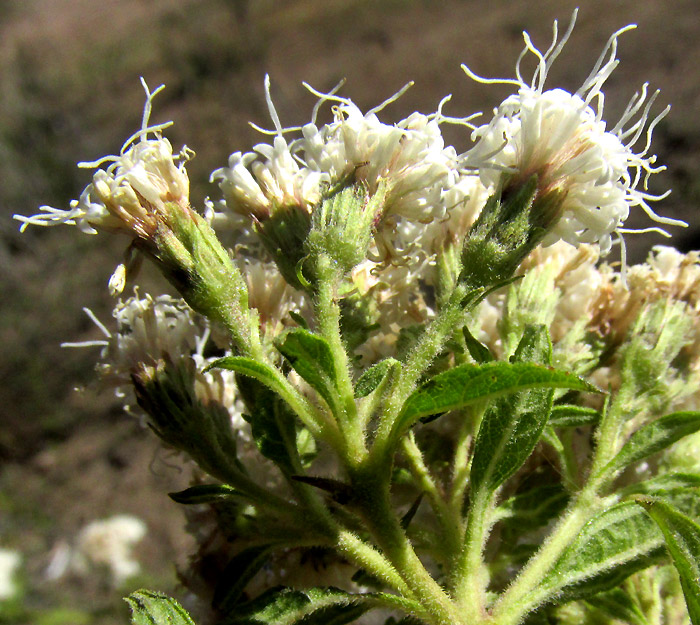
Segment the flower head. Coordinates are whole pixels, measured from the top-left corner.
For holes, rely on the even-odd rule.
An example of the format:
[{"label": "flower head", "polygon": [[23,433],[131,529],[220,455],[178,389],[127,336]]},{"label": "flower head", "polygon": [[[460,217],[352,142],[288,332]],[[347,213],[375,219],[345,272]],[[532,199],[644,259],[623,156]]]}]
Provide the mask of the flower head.
[{"label": "flower head", "polygon": [[[373,254],[379,260],[396,260],[414,249],[407,243],[422,238],[409,225],[410,237],[401,236],[409,224],[423,225],[446,219],[449,208],[467,199],[462,193],[453,191],[461,177],[455,149],[445,145],[440,129],[442,122],[469,124],[467,120],[456,120],[442,115],[441,108],[446,98],[435,113],[428,115],[416,113],[394,125],[381,122],[377,114],[386,106],[401,96],[410,84],[379,105],[364,113],[349,99],[335,95],[335,89],[325,94],[305,85],[318,99],[311,121],[301,127],[283,128],[270,95],[270,80],[265,78],[266,98],[274,129],[259,131],[275,136],[272,145],[258,143],[250,153],[236,152],[230,156],[228,166],[214,171],[210,180],[218,181],[230,210],[250,216],[254,222],[263,223],[282,209],[297,208],[301,213],[310,214],[330,190],[351,184],[363,191],[368,201],[380,192],[383,196],[376,214],[372,216],[375,247]],[[316,122],[317,111],[324,102],[333,102],[333,122],[319,126]],[[295,139],[287,140],[286,135],[297,133]]]},{"label": "flower head", "polygon": [[[152,92],[141,78],[146,97],[141,129],[126,141],[118,155],[109,155],[92,162],[82,162],[77,165],[83,168],[98,168],[93,175],[92,181],[81,194],[79,199],[71,201],[69,210],[63,210],[42,205],[40,214],[29,217],[15,215],[15,218],[23,222],[22,229],[31,224],[43,226],[62,224],[77,225],[83,232],[92,233],[101,230],[126,233],[135,238],[147,241],[152,238],[160,221],[167,220],[174,203],[183,210],[189,210],[189,181],[184,165],[193,153],[184,146],[179,154],[174,155],[170,141],[161,137],[161,131],[170,126],[172,122],[149,126],[153,97],[163,89],[163,84]],[[100,168],[106,163],[110,163],[105,169]]]},{"label": "flower head", "polygon": [[[622,28],[613,34],[581,87],[573,94],[561,89],[544,90],[549,70],[571,34],[577,16],[575,11],[570,24],[560,42],[555,20],[552,44],[544,53],[538,50],[524,32],[525,47],[516,65],[516,79],[483,79],[464,66],[465,73],[478,82],[513,84],[519,91],[510,96],[496,109],[492,120],[474,131],[475,147],[465,155],[467,165],[478,168],[484,183],[501,190],[516,188],[535,174],[538,178],[538,198],[556,193],[559,198],[557,215],[558,219],[545,239],[546,244],[562,239],[572,244],[599,242],[603,253],[609,251],[612,233],[631,232],[621,227],[632,206],[640,206],[655,222],[671,225],[686,225],[679,221],[658,216],[647,203],[668,195],[654,196],[647,191],[647,179],[665,167],[653,167],[656,157],[649,154],[653,129],[668,112],[669,106],[650,121],[650,111],[659,91],[648,97],[648,84],[633,96],[620,120],[609,130],[603,118],[603,85],[619,62],[616,57],[618,35],[635,26]],[[521,62],[529,52],[537,58],[537,68],[529,83],[521,74]],[[644,144],[639,152],[634,151],[641,140]]]}]

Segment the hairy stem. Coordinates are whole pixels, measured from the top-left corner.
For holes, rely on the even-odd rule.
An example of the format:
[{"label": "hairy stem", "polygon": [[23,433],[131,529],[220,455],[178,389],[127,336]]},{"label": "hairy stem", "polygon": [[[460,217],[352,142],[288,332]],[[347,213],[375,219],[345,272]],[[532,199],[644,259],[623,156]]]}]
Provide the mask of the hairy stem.
[{"label": "hairy stem", "polygon": [[364,512],[364,518],[376,542],[405,582],[415,599],[420,602],[431,616],[428,621],[437,625],[454,625],[464,623],[463,618],[450,598],[425,568],[415,552],[392,507],[390,497],[389,480],[381,478],[387,473],[379,467],[369,464],[353,471],[353,485],[357,493],[362,495],[361,506]]},{"label": "hairy stem", "polygon": [[321,335],[325,338],[331,348],[336,369],[341,414],[338,415],[340,428],[345,440],[346,459],[352,464],[358,463],[367,453],[362,429],[358,416],[350,370],[350,365],[340,328],[340,310],[335,298],[337,288],[341,275],[333,260],[325,254],[320,254],[317,263],[317,273],[318,281],[315,305],[318,324]]}]

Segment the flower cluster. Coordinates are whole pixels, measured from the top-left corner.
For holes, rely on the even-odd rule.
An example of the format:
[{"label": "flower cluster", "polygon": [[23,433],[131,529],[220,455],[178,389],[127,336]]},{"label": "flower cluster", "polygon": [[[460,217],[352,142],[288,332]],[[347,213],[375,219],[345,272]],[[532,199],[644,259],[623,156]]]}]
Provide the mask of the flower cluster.
[{"label": "flower cluster", "polygon": [[[170,142],[162,137],[161,132],[170,126],[171,122],[155,125],[149,125],[153,97],[163,89],[162,85],[151,92],[142,78],[146,98],[141,129],[125,142],[119,154],[106,156],[95,161],[79,163],[80,168],[98,168],[91,182],[77,200],[72,201],[69,210],[59,210],[46,205],[41,207],[42,213],[31,217],[16,216],[23,222],[23,229],[28,225],[38,225],[43,226],[64,223],[77,225],[83,232],[94,233],[98,230],[121,232],[146,241],[153,237],[159,222],[167,218],[170,210],[166,204],[173,203],[185,209],[189,207],[189,181],[184,165],[193,153],[185,147],[175,156]],[[110,163],[106,169],[98,169],[106,163]]]},{"label": "flower cluster", "polygon": [[[610,130],[603,118],[604,84],[619,62],[616,57],[618,36],[634,26],[622,28],[612,35],[589,75],[579,89],[573,94],[561,89],[545,90],[545,83],[552,64],[559,55],[572,32],[576,16],[575,12],[570,25],[559,42],[556,23],[552,43],[545,52],[538,51],[525,32],[525,47],[516,67],[516,79],[484,79],[463,65],[465,73],[478,82],[514,85],[518,90],[495,109],[493,120],[474,131],[475,147],[465,155],[466,163],[478,170],[482,180],[488,187],[516,187],[533,175],[538,176],[538,195],[557,193],[562,197],[559,220],[545,238],[545,244],[561,239],[573,245],[598,242],[604,255],[611,247],[611,235],[626,232],[622,225],[632,207],[639,206],[656,222],[669,225],[686,225],[678,220],[660,217],[650,208],[648,201],[665,198],[668,192],[656,197],[646,191],[648,176],[662,171],[665,167],[654,167],[656,157],[649,154],[653,129],[669,111],[669,106],[649,121],[650,111],[659,91],[648,97],[647,83],[631,99],[619,121]],[[537,68],[531,81],[526,81],[521,74],[521,62],[529,52],[537,58]],[[639,152],[633,151],[641,139],[644,145]]]},{"label": "flower cluster", "polygon": [[[430,116],[416,113],[394,125],[381,122],[376,114],[399,96],[405,89],[364,114],[351,100],[329,93],[321,93],[307,86],[319,99],[311,122],[299,128],[283,128],[271,98],[269,76],[265,85],[269,113],[275,125],[273,145],[262,144],[256,145],[253,152],[232,154],[228,165],[213,172],[211,179],[219,182],[227,207],[232,211],[249,215],[256,222],[263,222],[280,209],[294,207],[309,214],[327,190],[343,184],[358,184],[370,198],[382,185],[386,187],[386,194],[379,211],[374,217],[375,248],[373,255],[378,261],[405,259],[410,253],[428,250],[435,234],[426,232],[425,224],[446,220],[450,209],[463,205],[469,197],[455,149],[444,144],[439,125],[448,120],[440,110]],[[315,120],[320,105],[328,101],[336,102],[333,111],[334,121],[319,127]],[[290,132],[301,135],[289,142],[285,138]],[[467,119],[455,121],[469,125]]]},{"label": "flower cluster", "polygon": [[[318,99],[309,123],[291,128],[282,126],[266,76],[265,95],[273,130],[257,129],[272,140],[232,154],[227,165],[211,173],[224,198],[200,214],[190,207],[185,149],[177,156],[161,133],[169,124],[148,126],[154,92],[147,90],[142,129],[126,142],[120,154],[83,165],[97,168],[91,183],[66,212],[46,207],[22,224],[71,223],[90,233],[99,230],[128,232],[131,257],[144,252],[184,298],[133,295],[116,306],[113,332],[87,311],[105,338],[76,345],[102,346],[98,371],[164,442],[195,466],[192,487],[170,496],[188,507],[189,527],[200,547],[182,579],[226,619],[263,605],[262,611],[321,600],[331,619],[360,616],[368,596],[381,608],[404,611],[432,623],[516,623],[572,589],[575,582],[609,571],[610,562],[565,576],[556,567],[584,565],[567,555],[603,514],[616,513],[621,498],[609,488],[685,467],[698,446],[696,438],[630,470],[616,465],[621,457],[646,458],[636,447],[672,436],[648,430],[625,449],[642,427],[681,423],[684,433],[700,429],[700,415],[666,413],[700,406],[700,255],[657,246],[642,265],[612,264],[601,263],[634,206],[660,224],[681,225],[652,211],[648,179],[660,170],[650,152],[652,132],[668,111],[650,113],[657,96],[644,85],[611,129],[603,119],[603,85],[617,65],[617,39],[628,27],[613,34],[577,93],[545,88],[550,69],[572,33],[576,12],[567,30],[542,53],[527,36],[513,80],[485,79],[464,68],[479,83],[505,83],[517,88],[482,126],[442,113],[449,96],[430,114],[415,113],[392,125],[379,116],[406,88],[365,113],[348,98],[307,87]],[[447,123],[469,129],[474,145],[462,155],[444,142],[441,127]],[[662,546],[654,527],[633,562]],[[531,56],[537,61],[533,78],[525,80],[520,65]],[[330,582],[339,588],[313,589],[301,597],[294,588]],[[331,102],[332,122],[317,124],[320,107]],[[124,290],[124,269],[112,279],[113,292]],[[366,583],[390,592],[363,594]],[[540,507],[538,488],[554,496]],[[128,560],[114,576],[134,570]],[[700,477],[683,477],[695,489]],[[545,583],[530,571],[539,565]]]}]

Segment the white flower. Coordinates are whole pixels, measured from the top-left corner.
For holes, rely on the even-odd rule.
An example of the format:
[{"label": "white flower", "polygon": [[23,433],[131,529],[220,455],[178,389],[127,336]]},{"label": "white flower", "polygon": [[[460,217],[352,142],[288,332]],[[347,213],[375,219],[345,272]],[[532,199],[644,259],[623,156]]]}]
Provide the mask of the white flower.
[{"label": "white flower", "polygon": [[384,181],[387,191],[381,212],[376,218],[374,255],[378,261],[405,262],[406,258],[421,252],[424,256],[434,253],[435,236],[442,233],[425,226],[447,219],[448,211],[469,198],[461,192],[466,188],[457,186],[461,179],[456,152],[452,146],[445,147],[439,124],[446,122],[463,124],[473,128],[466,119],[455,120],[444,116],[440,110],[449,97],[442,101],[436,113],[426,115],[416,112],[394,125],[383,124],[376,114],[400,96],[409,86],[364,114],[350,99],[318,92],[306,85],[319,99],[319,105],[327,100],[336,101],[333,122],[318,128],[314,121],[302,127],[303,140],[299,142],[299,158],[311,169],[319,171],[331,185],[348,178],[362,185],[371,196]]},{"label": "white flower", "polygon": [[320,174],[301,167],[293,157],[286,140],[281,136],[276,136],[272,145],[259,144],[254,147],[255,152],[242,153],[238,151],[229,157],[228,167],[221,168],[211,173],[210,182],[218,180],[228,207],[235,212],[251,215],[258,221],[264,221],[279,208],[297,206],[310,213],[312,208],[320,199]]},{"label": "white flower", "polygon": [[428,116],[416,112],[394,126],[380,122],[376,113],[399,96],[401,92],[364,114],[351,100],[313,91],[323,100],[335,100],[339,103],[334,108],[335,121],[319,128],[312,122],[302,128],[304,139],[300,144],[300,156],[310,169],[324,173],[324,179],[334,184],[351,175],[366,187],[370,194],[375,193],[382,179],[388,181],[388,192],[382,217],[395,214],[414,221],[427,222],[444,216],[445,208],[441,202],[442,188],[448,184],[451,175],[455,175],[456,154],[452,148],[446,148],[439,126],[438,115]]},{"label": "white flower", "polygon": [[116,587],[127,579],[140,571],[140,564],[134,557],[132,552],[135,545],[146,536],[146,525],[142,520],[130,515],[117,515],[106,519],[93,521],[81,529],[77,537],[71,564],[75,571],[88,575],[92,567],[108,567],[113,583]]},{"label": "white flower", "polygon": [[289,316],[290,311],[298,311],[305,308],[307,303],[302,292],[298,291],[290,287],[273,264],[255,261],[246,263],[244,272],[248,290],[249,306],[257,310],[261,330],[264,336],[273,337],[283,329],[285,322],[292,320]]},{"label": "white flower", "polygon": [[45,206],[40,207],[41,213],[30,217],[15,215],[15,218],[23,222],[22,230],[28,225],[50,226],[64,223],[78,226],[82,231],[93,234],[98,230],[123,232],[140,239],[149,240],[153,235],[160,220],[166,219],[169,211],[167,204],[176,203],[184,209],[188,207],[189,183],[184,164],[191,156],[192,152],[184,147],[178,155],[173,155],[172,147],[168,140],[162,138],[161,131],[170,126],[172,122],[149,126],[149,120],[153,97],[163,89],[162,85],[151,93],[142,78],[146,98],[141,129],[125,142],[119,154],[106,156],[96,161],[79,163],[81,168],[97,168],[106,163],[112,163],[105,169],[97,169],[90,184],[84,190],[78,200],[72,200],[68,211]]},{"label": "white flower", "polygon": [[263,221],[278,209],[297,206],[310,214],[312,208],[321,198],[321,177],[319,173],[300,166],[294,157],[292,149],[283,136],[283,130],[270,96],[270,80],[267,74],[265,80],[265,93],[269,112],[276,128],[276,135],[272,145],[260,144],[254,146],[254,152],[234,152],[229,158],[228,167],[222,167],[211,173],[210,182],[218,181],[228,208],[238,213],[251,216],[257,221]]},{"label": "white flower", "polygon": [[[257,144],[252,152],[231,154],[228,166],[214,171],[210,180],[218,181],[230,210],[252,216],[254,220],[263,221],[278,208],[296,206],[309,214],[321,199],[325,190],[346,182],[362,185],[369,197],[377,192],[382,182],[386,185],[386,195],[375,221],[375,256],[382,261],[405,257],[421,247],[432,247],[422,238],[422,226],[446,219],[448,210],[467,199],[462,190],[451,191],[462,178],[455,149],[445,146],[439,125],[444,122],[464,124],[472,128],[467,119],[453,119],[442,115],[441,106],[450,98],[445,98],[436,112],[430,115],[415,113],[394,125],[382,123],[376,114],[400,96],[409,85],[378,106],[364,113],[349,99],[318,91],[304,85],[319,98],[310,122],[299,128],[283,128],[270,95],[270,80],[266,75],[265,87],[268,109],[275,129],[260,132],[276,135],[272,145]],[[315,121],[319,106],[328,101],[334,102],[334,122],[318,127]],[[300,136],[288,142],[284,135],[301,132]]]},{"label": "white flower", "polygon": [[156,362],[166,356],[175,361],[201,350],[209,335],[208,327],[183,301],[163,294],[155,298],[148,295],[141,299],[136,289],[134,296],[119,301],[113,312],[117,327],[116,332],[111,332],[87,309],[83,309],[106,337],[102,340],[74,343],[63,343],[63,347],[103,346],[103,350],[98,368],[104,381],[117,387],[122,387],[131,383],[131,376],[139,365],[153,366]]},{"label": "white flower", "polygon": [[241,417],[245,409],[235,383],[235,374],[231,371],[217,368],[203,374],[204,369],[219,357],[204,356],[205,346],[215,337],[207,321],[192,311],[182,300],[163,295],[154,298],[149,295],[141,298],[135,288],[135,295],[118,303],[113,312],[117,328],[112,332],[88,309],[83,309],[104,335],[105,339],[75,343],[63,343],[63,347],[83,347],[98,346],[103,348],[97,367],[102,383],[115,389],[115,394],[123,401],[128,412],[143,416],[133,405],[132,374],[144,366],[152,369],[163,357],[175,362],[191,359],[191,373],[197,398],[206,404],[214,402],[225,408],[229,413],[232,427],[238,439],[246,446],[243,452],[252,458],[254,449],[249,424]]},{"label": "white flower", "polygon": [[[544,86],[549,70],[571,34],[577,16],[575,11],[569,27],[559,43],[556,20],[552,44],[545,52],[538,51],[524,32],[525,48],[516,64],[516,80],[483,79],[464,66],[465,73],[479,82],[512,84],[518,88],[517,94],[509,96],[495,111],[491,122],[476,129],[472,136],[478,143],[465,156],[467,165],[478,168],[484,184],[498,188],[522,183],[534,174],[538,176],[538,197],[554,192],[564,199],[560,209],[561,217],[543,242],[548,244],[560,239],[572,244],[599,242],[603,254],[610,249],[612,233],[629,232],[621,227],[631,207],[639,206],[656,222],[672,225],[686,225],[679,221],[657,216],[647,202],[668,195],[654,196],[646,191],[648,176],[665,168],[652,166],[656,157],[649,154],[653,128],[668,112],[669,106],[649,122],[649,112],[658,92],[647,99],[647,84],[631,99],[621,119],[609,130],[603,118],[603,85],[618,63],[616,53],[618,36],[633,26],[620,29],[612,35],[583,85],[573,94],[560,89],[545,90]],[[537,68],[531,81],[523,80],[520,69],[521,62],[528,52],[538,58]],[[644,145],[639,152],[633,151],[641,139]]]},{"label": "white flower", "polygon": [[14,550],[4,548],[0,548],[0,601],[4,601],[12,598],[18,593],[18,587],[15,580],[15,576],[21,564],[22,559],[20,554]]}]

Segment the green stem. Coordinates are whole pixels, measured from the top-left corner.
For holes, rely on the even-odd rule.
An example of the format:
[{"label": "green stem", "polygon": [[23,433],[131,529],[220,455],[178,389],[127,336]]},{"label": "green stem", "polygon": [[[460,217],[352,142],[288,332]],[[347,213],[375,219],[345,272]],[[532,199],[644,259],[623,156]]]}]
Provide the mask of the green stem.
[{"label": "green stem", "polygon": [[373,576],[409,599],[413,597],[413,593],[391,563],[376,549],[362,540],[352,532],[344,528],[338,530],[335,539],[335,547],[339,553]]},{"label": "green stem", "polygon": [[471,462],[470,449],[473,438],[479,427],[488,403],[483,401],[480,405],[475,405],[468,409],[469,413],[462,421],[458,433],[455,449],[455,457],[452,472],[452,480],[450,498],[450,505],[456,518],[462,518],[462,511],[464,504],[464,499],[469,482]]},{"label": "green stem", "polygon": [[427,614],[432,615],[428,620],[436,625],[455,625],[465,622],[449,597],[427,571],[415,552],[391,506],[389,483],[387,479],[381,477],[387,474],[385,468],[369,465],[352,471],[353,487],[362,497],[360,504],[364,511],[364,518],[376,542],[405,582],[415,599],[422,604]]},{"label": "green stem", "polygon": [[621,425],[628,413],[627,407],[635,402],[632,396],[633,390],[623,383],[612,402],[604,408],[601,423],[597,432],[595,454],[591,466],[591,479],[605,480],[612,476],[603,476],[602,472],[607,464],[619,450],[619,438]]},{"label": "green stem", "polygon": [[409,468],[422,491],[426,493],[440,525],[441,539],[444,543],[443,550],[449,557],[459,552],[461,545],[461,526],[459,522],[459,516],[455,519],[449,506],[443,495],[440,491],[423,459],[422,454],[412,433],[402,439],[402,447],[409,464]]},{"label": "green stem", "polygon": [[334,299],[341,274],[334,261],[324,253],[318,255],[317,272],[316,315],[320,332],[330,345],[336,370],[340,404],[339,425],[345,440],[346,458],[352,464],[358,464],[367,452],[362,429],[355,404],[354,391],[350,370],[350,364],[340,329],[340,308]]},{"label": "green stem", "polygon": [[466,287],[458,285],[455,289],[448,303],[428,327],[409,356],[390,392],[383,416],[380,422],[372,453],[380,458],[388,453],[387,448],[396,443],[393,427],[405,401],[414,389],[417,382],[438,353],[445,341],[464,320],[464,311],[462,302],[466,295]]},{"label": "green stem", "polygon": [[579,495],[539,550],[530,560],[520,573],[514,582],[495,604],[492,611],[492,621],[501,625],[517,625],[525,615],[547,598],[537,592],[543,581],[566,548],[573,542],[584,526],[602,507],[602,501],[595,493],[595,486],[589,483]]},{"label": "green stem", "polygon": [[630,399],[623,386],[609,409],[605,409],[597,438],[597,443],[591,465],[590,476],[585,485],[573,501],[557,525],[538,551],[524,567],[514,582],[495,604],[492,611],[493,620],[501,625],[516,625],[528,613],[548,597],[547,589],[542,589],[542,583],[566,548],[573,542],[584,526],[593,516],[610,503],[598,495],[610,477],[603,470],[609,460],[616,452],[620,420],[625,414],[624,407]]},{"label": "green stem", "polygon": [[453,577],[455,581],[455,592],[458,602],[465,612],[470,622],[477,621],[483,617],[485,608],[485,595],[488,582],[488,575],[483,558],[483,552],[490,525],[489,516],[493,495],[489,490],[481,489],[475,496],[471,503],[468,516],[463,549],[459,558],[458,565]]}]

